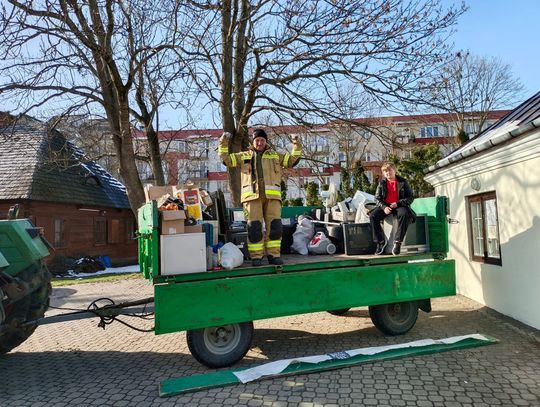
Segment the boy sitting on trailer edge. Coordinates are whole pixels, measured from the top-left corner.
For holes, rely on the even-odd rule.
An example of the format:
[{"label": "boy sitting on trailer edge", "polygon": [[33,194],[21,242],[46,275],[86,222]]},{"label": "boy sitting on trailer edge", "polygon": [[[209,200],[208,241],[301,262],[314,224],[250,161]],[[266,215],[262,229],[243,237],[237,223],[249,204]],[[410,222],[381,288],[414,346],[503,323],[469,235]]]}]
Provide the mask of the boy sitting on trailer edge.
[{"label": "boy sitting on trailer edge", "polygon": [[392,255],[399,255],[401,250],[401,246],[409,224],[414,223],[416,219],[416,215],[410,206],[414,199],[413,192],[406,179],[396,174],[396,168],[394,164],[390,162],[385,162],[381,168],[383,176],[376,189],[375,198],[378,206],[369,214],[372,231],[373,239],[377,246],[375,253],[377,256],[383,254],[388,242],[383,232],[381,223],[388,215],[392,214],[397,217],[397,228],[394,243],[392,250]]}]

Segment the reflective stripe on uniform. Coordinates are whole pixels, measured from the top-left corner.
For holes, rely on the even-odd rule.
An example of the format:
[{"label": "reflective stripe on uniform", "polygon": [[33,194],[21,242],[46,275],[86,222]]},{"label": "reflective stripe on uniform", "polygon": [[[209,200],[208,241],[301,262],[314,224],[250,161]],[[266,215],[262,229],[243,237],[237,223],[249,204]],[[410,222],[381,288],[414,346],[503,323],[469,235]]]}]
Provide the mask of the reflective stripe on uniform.
[{"label": "reflective stripe on uniform", "polygon": [[232,167],[236,167],[237,163],[236,157],[234,153],[229,155],[231,161],[231,165]]},{"label": "reflective stripe on uniform", "polygon": [[223,153],[228,153],[229,151],[228,147],[220,147],[219,146],[218,151],[220,154]]},{"label": "reflective stripe on uniform", "polygon": [[242,160],[247,160],[251,159],[251,155],[250,153],[246,153],[242,152],[241,155]]},{"label": "reflective stripe on uniform", "polygon": [[293,149],[292,152],[292,156],[301,156],[301,150],[299,149]]},{"label": "reflective stripe on uniform", "polygon": [[263,251],[264,249],[264,243],[248,243],[247,245],[249,253],[250,252],[259,251]]},{"label": "reflective stripe on uniform", "polygon": [[268,185],[266,186],[265,187],[265,194],[268,195],[272,196],[276,196],[280,197],[281,195],[281,188],[280,186],[276,186]]},{"label": "reflective stripe on uniform", "polygon": [[283,164],[284,167],[287,167],[289,162],[290,157],[291,157],[289,153],[286,153],[284,157]]},{"label": "reflective stripe on uniform", "polygon": [[268,240],[266,243],[266,248],[280,248],[281,246],[281,239],[276,239],[278,240]]},{"label": "reflective stripe on uniform", "polygon": [[251,192],[246,192],[241,194],[241,199],[242,201],[249,198],[258,196],[257,195],[257,193]]},{"label": "reflective stripe on uniform", "polygon": [[273,152],[264,152],[263,154],[263,158],[272,159],[279,159],[279,155],[277,153]]}]

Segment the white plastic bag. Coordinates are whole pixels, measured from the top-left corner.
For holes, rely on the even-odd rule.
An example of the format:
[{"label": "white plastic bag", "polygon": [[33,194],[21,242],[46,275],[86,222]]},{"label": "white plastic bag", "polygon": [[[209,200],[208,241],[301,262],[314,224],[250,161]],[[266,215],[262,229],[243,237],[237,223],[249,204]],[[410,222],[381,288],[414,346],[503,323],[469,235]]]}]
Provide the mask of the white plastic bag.
[{"label": "white plastic bag", "polygon": [[369,216],[365,207],[365,204],[375,202],[375,197],[372,195],[362,191],[356,191],[356,192],[351,202],[352,206],[356,208],[356,212],[355,223],[369,223]]},{"label": "white plastic bag", "polygon": [[294,251],[302,255],[308,255],[308,245],[309,241],[313,238],[314,233],[314,226],[313,222],[309,219],[305,217],[299,217],[297,226],[296,230],[293,234],[293,243],[291,247]]},{"label": "white plastic bag", "polygon": [[220,250],[221,262],[222,267],[229,270],[242,265],[244,261],[244,257],[242,252],[234,243],[230,242],[224,245]]},{"label": "white plastic bag", "polygon": [[308,249],[310,253],[315,254],[333,254],[336,252],[336,248],[334,244],[330,240],[323,232],[317,232],[311,240],[308,245]]}]

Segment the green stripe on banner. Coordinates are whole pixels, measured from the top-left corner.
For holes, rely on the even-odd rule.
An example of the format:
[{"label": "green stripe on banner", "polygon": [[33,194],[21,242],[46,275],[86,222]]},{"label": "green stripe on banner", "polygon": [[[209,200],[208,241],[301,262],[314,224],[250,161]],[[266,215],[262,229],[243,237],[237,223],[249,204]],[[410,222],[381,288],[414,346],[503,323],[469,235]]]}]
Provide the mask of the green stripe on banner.
[{"label": "green stripe on banner", "polygon": [[[499,341],[494,338],[486,335],[475,334],[467,336],[450,338],[435,341],[436,343],[417,347],[414,343],[388,346],[390,349],[371,354],[364,354],[375,348],[365,348],[360,350],[364,353],[348,357],[346,353],[355,351],[339,352],[322,356],[327,356],[331,358],[318,363],[297,362],[293,361],[284,369],[278,373],[266,374],[255,380],[280,377],[316,372],[332,370],[377,361],[401,358],[475,347],[493,344]],[[161,382],[159,388],[160,397],[167,397],[185,393],[239,384],[243,382],[234,374],[265,366],[261,365],[248,369],[226,370],[184,377],[168,379]],[[455,338],[459,340],[452,341]]]}]

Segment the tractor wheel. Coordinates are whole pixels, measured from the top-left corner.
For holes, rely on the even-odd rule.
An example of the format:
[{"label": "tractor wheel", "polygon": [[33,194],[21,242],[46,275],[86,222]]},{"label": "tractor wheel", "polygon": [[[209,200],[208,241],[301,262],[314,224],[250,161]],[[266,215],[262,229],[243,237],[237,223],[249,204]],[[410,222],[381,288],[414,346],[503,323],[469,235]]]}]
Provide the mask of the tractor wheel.
[{"label": "tractor wheel", "polygon": [[253,331],[253,324],[251,321],[243,323],[226,325],[222,326],[192,330],[187,330],[187,338],[188,348],[197,361],[208,367],[213,368],[227,367],[232,365],[241,360],[249,350],[251,346]]},{"label": "tractor wheel", "polygon": [[351,308],[343,308],[345,309],[341,309],[326,311],[329,313],[336,316],[342,316],[346,314],[350,309]]},{"label": "tractor wheel", "polygon": [[369,306],[369,314],[374,325],[381,331],[386,334],[394,336],[404,334],[412,328],[416,322],[418,315],[418,305],[416,301],[415,301]]},{"label": "tractor wheel", "polygon": [[49,305],[49,298],[52,290],[51,283],[51,275],[45,266],[36,266],[30,267],[18,274],[17,277],[37,288],[26,296],[18,301],[5,307],[5,319],[1,328],[7,328],[0,333],[0,354],[6,353],[23,343],[33,333],[37,326],[37,324],[21,327],[18,324],[43,317]]}]

